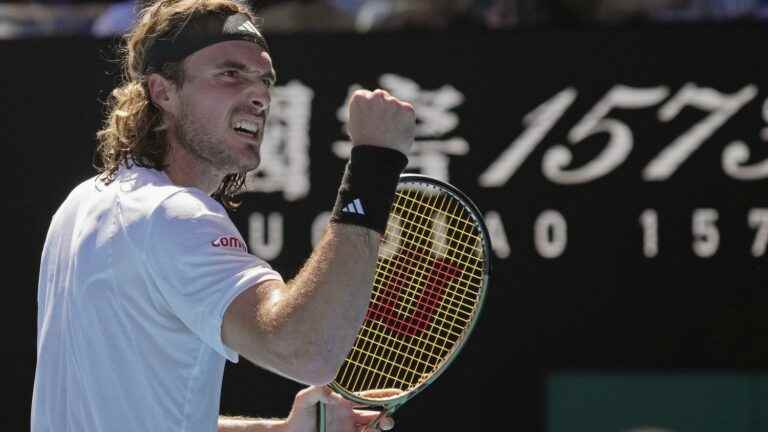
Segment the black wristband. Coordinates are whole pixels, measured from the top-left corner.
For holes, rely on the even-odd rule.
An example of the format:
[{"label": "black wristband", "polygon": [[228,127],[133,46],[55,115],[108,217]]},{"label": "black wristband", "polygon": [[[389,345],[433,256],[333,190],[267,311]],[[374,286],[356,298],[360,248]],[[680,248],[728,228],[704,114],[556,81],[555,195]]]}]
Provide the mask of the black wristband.
[{"label": "black wristband", "polygon": [[351,156],[346,168],[331,217],[331,222],[338,223],[360,225],[374,230],[383,235],[385,231],[399,176],[407,164],[407,157],[402,153],[394,149],[365,145],[357,145],[352,148]]}]

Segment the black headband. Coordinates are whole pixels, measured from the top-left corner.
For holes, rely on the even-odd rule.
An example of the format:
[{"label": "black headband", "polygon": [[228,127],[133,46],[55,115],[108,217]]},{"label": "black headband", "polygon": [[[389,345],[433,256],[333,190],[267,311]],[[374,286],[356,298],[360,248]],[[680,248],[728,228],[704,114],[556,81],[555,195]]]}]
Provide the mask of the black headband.
[{"label": "black headband", "polygon": [[145,73],[156,72],[160,70],[165,63],[180,61],[197,51],[208,46],[225,41],[242,40],[253,42],[259,45],[263,50],[268,51],[266,41],[256,26],[246,14],[238,13],[227,15],[219,13],[212,13],[193,18],[176,33],[159,37],[148,49],[144,70]]}]

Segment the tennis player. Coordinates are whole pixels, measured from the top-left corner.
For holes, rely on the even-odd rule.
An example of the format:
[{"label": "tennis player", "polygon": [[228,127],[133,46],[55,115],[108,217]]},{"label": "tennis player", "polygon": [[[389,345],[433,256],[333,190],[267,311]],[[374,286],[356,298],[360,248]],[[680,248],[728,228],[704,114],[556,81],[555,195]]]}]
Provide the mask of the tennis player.
[{"label": "tennis player", "polygon": [[[405,167],[415,128],[414,108],[382,91],[359,91],[350,99],[348,130],[354,145],[325,234],[294,280],[286,282],[269,264],[248,252],[245,242],[225,212],[243,186],[245,173],[256,168],[276,75],[268,48],[251,10],[234,0],[159,0],[142,10],[123,50],[124,81],[114,90],[103,127],[98,133],[99,174],[76,187],[53,216],[42,254],[38,291],[37,361],[31,417],[31,432],[113,432],[314,431],[316,401],[329,403],[331,430],[362,431],[374,413],[359,411],[326,388],[351,348],[369,302],[379,240],[384,231],[399,174]],[[290,417],[279,421],[218,417],[225,359],[236,363],[240,355],[261,367],[311,387],[297,394]],[[381,428],[391,428],[391,418]]]}]

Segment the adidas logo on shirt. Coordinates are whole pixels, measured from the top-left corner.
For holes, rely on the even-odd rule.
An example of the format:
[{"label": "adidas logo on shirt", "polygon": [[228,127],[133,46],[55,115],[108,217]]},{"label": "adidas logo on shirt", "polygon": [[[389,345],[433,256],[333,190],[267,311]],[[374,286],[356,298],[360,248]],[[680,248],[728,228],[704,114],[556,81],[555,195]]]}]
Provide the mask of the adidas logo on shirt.
[{"label": "adidas logo on shirt", "polygon": [[258,30],[254,24],[249,21],[247,21],[238,27],[238,30],[244,31],[246,32],[259,34]]},{"label": "adidas logo on shirt", "polygon": [[362,205],[361,201],[359,199],[355,199],[342,209],[342,213],[348,213],[355,214],[364,215],[366,214]]}]

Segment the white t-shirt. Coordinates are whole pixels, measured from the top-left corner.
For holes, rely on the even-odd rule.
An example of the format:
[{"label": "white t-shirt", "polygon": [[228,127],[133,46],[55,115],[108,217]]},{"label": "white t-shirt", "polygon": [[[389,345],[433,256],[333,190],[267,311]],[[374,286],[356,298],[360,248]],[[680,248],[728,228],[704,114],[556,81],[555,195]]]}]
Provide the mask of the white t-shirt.
[{"label": "white t-shirt", "polygon": [[135,167],[121,170],[115,181],[106,186],[94,177],[75,188],[53,217],[42,254],[38,292],[38,331],[37,360],[31,418],[31,432],[212,432],[216,431],[225,358],[237,363],[238,355],[222,343],[221,332],[222,317],[231,301],[246,289],[266,280],[282,278],[263,261],[247,252],[246,244],[221,205],[198,189],[174,186],[164,172]]}]

